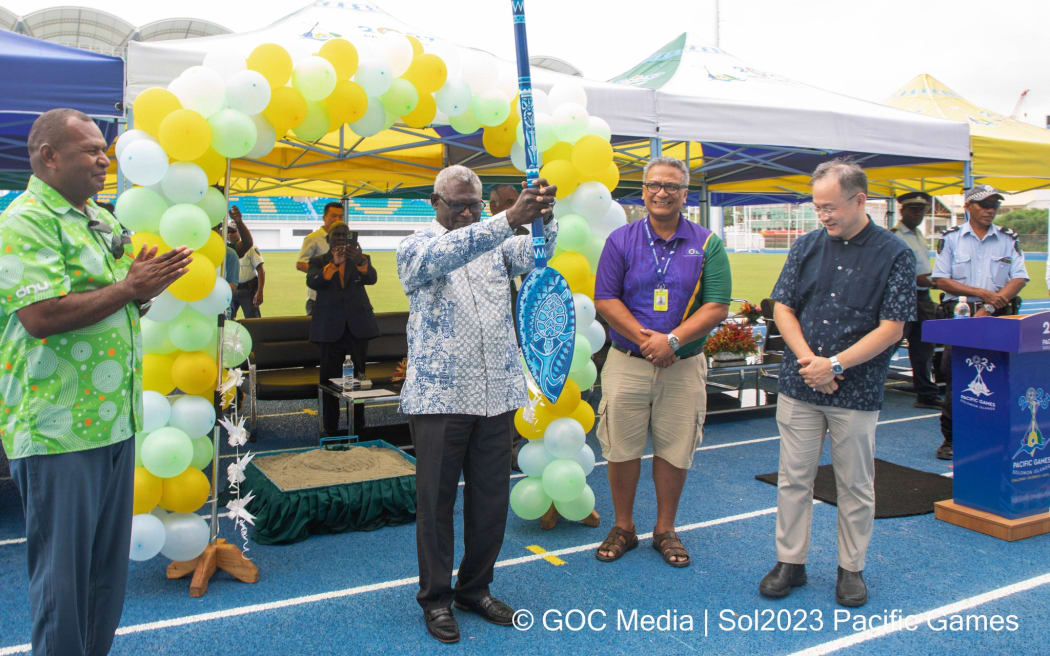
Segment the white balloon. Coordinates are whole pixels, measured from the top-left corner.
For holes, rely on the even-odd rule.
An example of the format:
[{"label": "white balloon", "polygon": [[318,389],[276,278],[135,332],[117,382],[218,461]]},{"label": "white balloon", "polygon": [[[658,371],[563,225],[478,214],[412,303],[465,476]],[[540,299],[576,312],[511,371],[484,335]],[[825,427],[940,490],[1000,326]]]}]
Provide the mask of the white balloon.
[{"label": "white balloon", "polygon": [[552,115],[552,122],[555,133],[559,141],[574,143],[587,133],[588,125],[588,116],[586,110],[583,106],[573,103],[563,103],[555,109]]},{"label": "white balloon", "polygon": [[493,87],[498,90],[507,102],[513,101],[517,95],[519,90],[516,72],[509,66],[504,66],[500,70]]},{"label": "white balloon", "polygon": [[197,203],[203,199],[209,186],[207,175],[199,165],[189,162],[175,162],[170,165],[161,182],[161,186],[164,192],[164,196],[173,204],[184,203]]},{"label": "white balloon", "polygon": [[131,129],[119,135],[114,147],[116,156],[119,160],[122,156],[124,149],[133,142],[140,139],[145,139],[151,141],[156,142],[152,135],[142,130],[136,129]]},{"label": "white balloon", "polygon": [[541,89],[533,88],[533,106],[534,112],[542,112],[547,114],[551,114],[551,106],[548,94]]},{"label": "white balloon", "polygon": [[224,312],[230,305],[232,298],[232,291],[229,285],[222,276],[217,276],[216,281],[208,295],[204,298],[190,303],[190,307],[198,312],[207,316],[214,316]]},{"label": "white balloon", "polygon": [[151,559],[161,552],[166,540],[166,533],[163,521],[154,515],[146,513],[133,516],[131,526],[131,542],[129,554],[129,558],[134,561],[143,561]]},{"label": "white balloon", "polygon": [[161,293],[161,294],[154,298],[148,313],[149,318],[158,322],[162,322],[170,320],[176,317],[186,307],[186,302],[173,296],[168,289]]},{"label": "white balloon", "polygon": [[459,116],[471,108],[472,95],[471,86],[461,79],[448,78],[445,83],[434,95],[435,101],[439,110],[447,116]]},{"label": "white balloon", "polygon": [[168,157],[164,150],[155,140],[137,139],[123,149],[122,157],[118,158],[118,163],[124,176],[133,183],[144,186],[149,186],[157,184],[163,179],[168,167]]},{"label": "white balloon", "polygon": [[212,402],[202,396],[186,395],[177,399],[171,405],[171,417],[169,421],[170,425],[183,431],[192,439],[207,435],[215,425],[216,415]]},{"label": "white balloon", "polygon": [[573,458],[580,464],[583,469],[585,476],[589,475],[594,468],[595,464],[595,456],[593,451],[589,445],[585,444]]},{"label": "white balloon", "polygon": [[244,156],[250,159],[259,159],[264,157],[270,153],[275,146],[276,136],[273,126],[262,116],[257,114],[250,117],[255,125],[257,136],[256,142],[251,151]]},{"label": "white balloon", "polygon": [[544,434],[543,438],[545,449],[555,458],[574,458],[585,443],[586,434],[582,426],[577,420],[570,417],[561,417],[550,422]]},{"label": "white balloon", "polygon": [[221,49],[207,53],[204,58],[202,65],[214,71],[224,80],[228,80],[241,72],[246,70],[246,60],[241,54],[233,50],[225,49]]},{"label": "white balloon", "polygon": [[621,205],[616,202],[611,202],[605,214],[600,218],[596,219],[588,217],[592,232],[604,239],[615,230],[620,227],[627,224],[626,213]]},{"label": "white balloon", "polygon": [[607,334],[605,329],[599,321],[593,320],[585,329],[583,333],[591,347],[592,355],[598,352],[604,345],[607,339]]},{"label": "white balloon", "polygon": [[587,133],[599,136],[608,142],[611,138],[611,128],[605,120],[597,116],[591,115],[588,119],[588,124]]},{"label": "white balloon", "polygon": [[592,223],[596,217],[602,217],[608,212],[612,199],[611,193],[601,182],[595,181],[581,183],[573,193],[573,205],[579,214]]},{"label": "white balloon", "polygon": [[577,330],[580,331],[594,321],[596,316],[596,312],[593,300],[584,294],[576,293],[573,296]]},{"label": "white balloon", "polygon": [[580,106],[586,109],[587,105],[587,98],[586,93],[582,85],[578,82],[574,80],[560,80],[552,86],[548,94],[551,107],[555,109],[566,103],[572,103]]},{"label": "white balloon", "polygon": [[377,98],[388,90],[394,78],[389,63],[384,60],[370,59],[361,59],[353,80],[360,84],[370,98]]},{"label": "white balloon", "polygon": [[226,99],[228,107],[242,112],[248,115],[254,115],[263,111],[269,103],[271,98],[271,87],[263,75],[253,70],[243,70],[230,77],[227,83]]},{"label": "white balloon", "polygon": [[194,559],[203,552],[208,543],[210,536],[209,526],[203,518],[191,513],[172,513],[163,520],[165,532],[165,541],[161,553],[167,558],[174,561],[188,561]]},{"label": "white balloon", "polygon": [[553,210],[553,214],[556,219],[560,219],[564,216],[571,214],[576,214],[575,210],[572,204],[572,194],[571,194],[565,198],[558,201]]},{"label": "white balloon", "polygon": [[408,70],[414,55],[414,50],[411,43],[403,34],[392,32],[385,32],[380,40],[380,47],[386,52],[386,56],[393,77],[400,77]]},{"label": "white balloon", "polygon": [[488,53],[475,50],[465,50],[462,57],[462,78],[473,89],[480,89],[490,87],[499,74],[497,60]]},{"label": "white balloon", "polygon": [[171,407],[167,398],[163,395],[155,391],[147,390],[142,392],[143,408],[143,433],[150,433],[157,429],[167,425],[171,414]]},{"label": "white balloon", "polygon": [[372,136],[383,130],[385,122],[387,118],[387,113],[381,102],[378,98],[369,97],[368,104],[365,114],[361,118],[354,122],[348,124],[352,131],[359,136],[366,137]]},{"label": "white balloon", "polygon": [[554,457],[545,449],[542,438],[537,440],[530,440],[519,448],[517,458],[518,468],[528,476],[542,476],[543,471],[549,463],[553,461]]},{"label": "white balloon", "polygon": [[200,66],[194,66],[187,69],[177,78],[169,84],[168,89],[175,94],[184,108],[193,109],[206,118],[222,109],[225,105],[226,95],[225,83],[219,73],[211,69]]}]

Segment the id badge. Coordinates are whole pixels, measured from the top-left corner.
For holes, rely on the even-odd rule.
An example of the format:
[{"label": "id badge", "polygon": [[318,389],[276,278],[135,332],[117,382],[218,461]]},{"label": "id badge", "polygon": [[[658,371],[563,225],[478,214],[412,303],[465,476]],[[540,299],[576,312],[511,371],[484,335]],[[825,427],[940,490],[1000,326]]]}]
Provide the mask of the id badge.
[{"label": "id badge", "polygon": [[654,311],[668,311],[668,290],[665,288],[656,288],[654,291],[654,296],[653,300],[654,306]]}]

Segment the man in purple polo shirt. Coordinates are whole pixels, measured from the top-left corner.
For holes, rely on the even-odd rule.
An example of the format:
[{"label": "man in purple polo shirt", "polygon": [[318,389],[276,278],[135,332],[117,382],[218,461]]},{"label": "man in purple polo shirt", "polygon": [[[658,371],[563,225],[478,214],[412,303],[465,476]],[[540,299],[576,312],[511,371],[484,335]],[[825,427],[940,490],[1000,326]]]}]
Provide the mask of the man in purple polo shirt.
[{"label": "man in purple polo shirt", "polygon": [[708,229],[684,219],[680,213],[688,192],[689,170],[682,161],[669,157],[655,157],[645,166],[643,197],[649,216],[615,230],[607,240],[596,273],[595,306],[611,327],[612,346],[602,372],[602,389],[597,436],[607,461],[616,522],[595,555],[599,561],[614,561],[639,544],[632,514],[643,454],[651,431],[653,444],[653,476],[657,500],[657,516],[652,543],[669,565],[682,568],[690,563],[689,555],[674,530],[678,502],[701,435],[706,408],[706,360],[701,349],[707,336],[727,315],[731,292],[730,265],[721,240]]}]

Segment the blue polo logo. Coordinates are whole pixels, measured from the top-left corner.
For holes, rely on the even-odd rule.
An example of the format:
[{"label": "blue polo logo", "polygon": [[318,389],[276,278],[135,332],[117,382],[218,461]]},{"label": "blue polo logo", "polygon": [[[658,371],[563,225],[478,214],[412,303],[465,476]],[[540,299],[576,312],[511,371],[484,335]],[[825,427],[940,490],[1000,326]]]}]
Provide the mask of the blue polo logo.
[{"label": "blue polo logo", "polygon": [[1041,388],[1028,388],[1024,396],[1018,397],[1018,404],[1022,410],[1028,409],[1031,416],[1031,424],[1022,439],[1022,444],[1012,458],[1016,459],[1020,454],[1026,454],[1030,457],[1034,456],[1036,452],[1046,447],[1047,441],[1038,426],[1037,419],[1037,412],[1038,408],[1047,409],[1050,405],[1050,396]]}]

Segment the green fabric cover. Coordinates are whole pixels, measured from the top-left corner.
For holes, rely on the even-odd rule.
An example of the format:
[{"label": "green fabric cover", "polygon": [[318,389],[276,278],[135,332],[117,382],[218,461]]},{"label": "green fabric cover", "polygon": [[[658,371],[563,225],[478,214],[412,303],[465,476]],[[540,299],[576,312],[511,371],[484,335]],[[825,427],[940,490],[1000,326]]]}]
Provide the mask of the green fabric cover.
[{"label": "green fabric cover", "polygon": [[416,482],[412,475],[300,490],[282,491],[263,474],[252,461],[245,471],[245,481],[241,486],[241,490],[251,490],[256,496],[247,508],[256,518],[252,534],[253,542],[264,545],[295,543],[305,539],[311,534],[334,533],[355,530],[375,530],[384,526],[408,523],[415,519],[416,505]]}]

